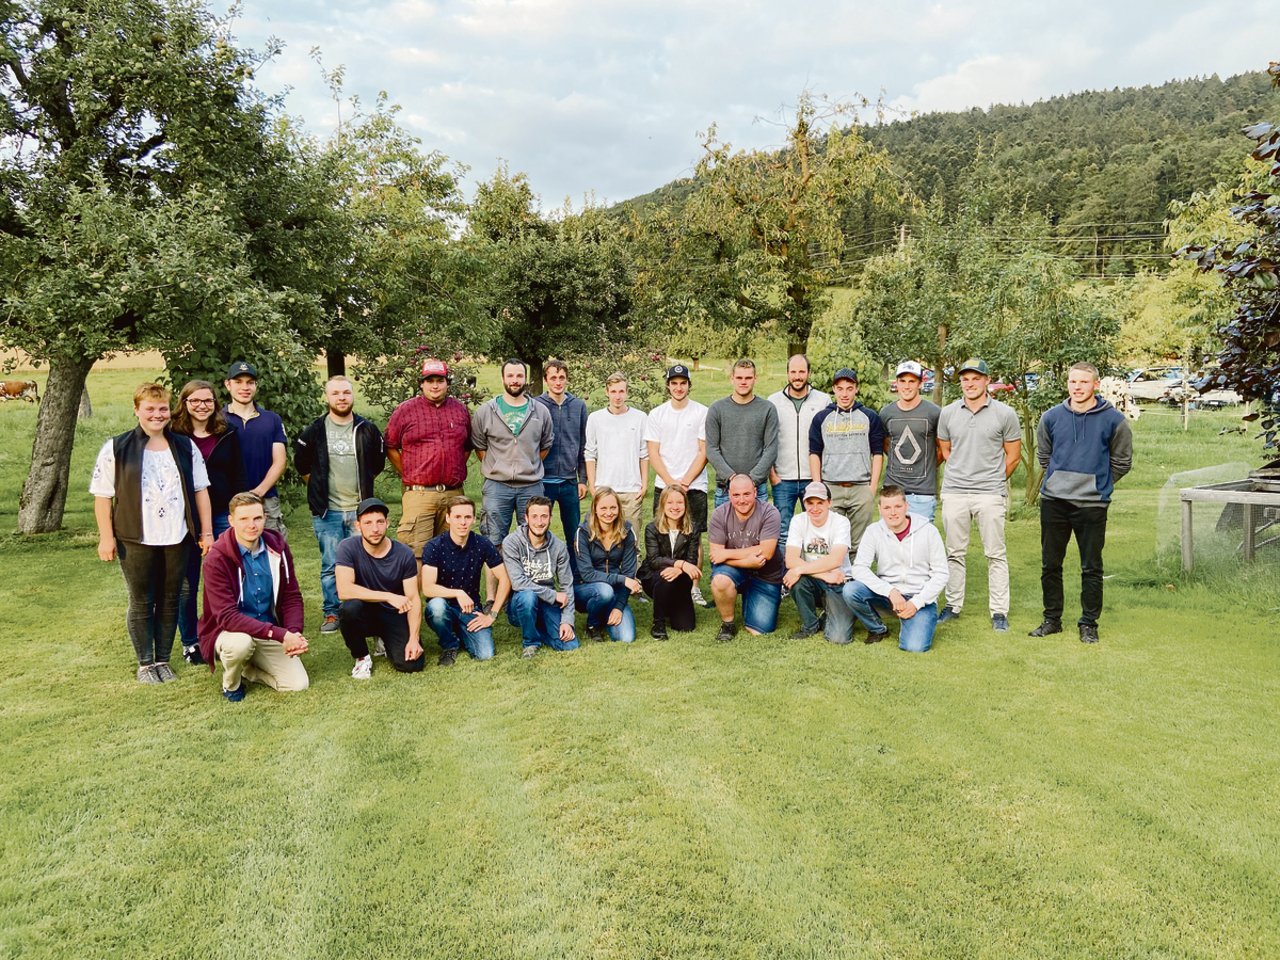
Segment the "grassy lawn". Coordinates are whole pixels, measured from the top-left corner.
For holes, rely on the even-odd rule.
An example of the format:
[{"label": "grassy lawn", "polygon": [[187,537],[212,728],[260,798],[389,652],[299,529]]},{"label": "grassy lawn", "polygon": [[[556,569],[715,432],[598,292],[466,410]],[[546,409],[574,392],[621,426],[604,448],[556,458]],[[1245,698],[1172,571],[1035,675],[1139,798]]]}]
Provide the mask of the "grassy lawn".
[{"label": "grassy lawn", "polygon": [[[378,660],[371,683],[350,680],[350,658],[337,634],[320,638],[317,552],[304,505],[289,520],[309,605],[311,690],[288,698],[255,686],[241,706],[226,705],[207,669],[177,664],[179,683],[142,688],[133,681],[120,572],[97,561],[87,476],[101,440],[131,424],[128,399],[138,371],[95,373],[90,383],[97,415],[79,428],[65,531],[27,541],[12,533],[36,417],[30,404],[0,405],[0,935],[0,958],[19,957],[797,957],[1274,957],[1280,954],[1280,710],[1280,549],[1243,569],[1207,509],[1198,514],[1199,570],[1187,579],[1155,545],[1178,516],[1159,505],[1169,475],[1207,465],[1258,461],[1256,440],[1218,433],[1233,413],[1198,415],[1185,435],[1171,416],[1146,416],[1135,425],[1137,468],[1119,487],[1109,526],[1107,599],[1098,646],[1025,637],[1039,619],[1039,528],[1035,509],[1017,508],[1009,525],[1014,631],[995,635],[984,617],[985,565],[975,536],[965,617],[942,630],[932,654],[781,639],[799,622],[789,602],[777,636],[717,644],[710,611],[695,634],[648,640],[648,606],[637,608],[641,640],[520,661],[516,633],[503,623],[496,660],[428,671],[401,677]],[[725,392],[724,372],[706,373],[694,385],[704,402]],[[1079,568],[1068,565],[1069,620]]]}]

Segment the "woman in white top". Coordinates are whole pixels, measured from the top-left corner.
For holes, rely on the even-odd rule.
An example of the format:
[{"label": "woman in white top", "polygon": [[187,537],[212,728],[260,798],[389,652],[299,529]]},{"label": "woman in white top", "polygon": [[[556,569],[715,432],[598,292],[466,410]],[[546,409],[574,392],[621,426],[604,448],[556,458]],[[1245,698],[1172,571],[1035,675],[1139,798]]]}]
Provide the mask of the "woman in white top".
[{"label": "woman in white top", "polygon": [[144,383],[134,393],[134,411],[139,427],[106,441],[99,452],[90,486],[99,533],[98,555],[105,563],[119,558],[129,597],[126,623],[138,663],[137,680],[151,685],[176,678],[168,663],[175,635],[178,593],[193,539],[197,537],[202,554],[213,544],[207,472],[201,454],[189,437],[170,432],[170,392],[159,383]]}]

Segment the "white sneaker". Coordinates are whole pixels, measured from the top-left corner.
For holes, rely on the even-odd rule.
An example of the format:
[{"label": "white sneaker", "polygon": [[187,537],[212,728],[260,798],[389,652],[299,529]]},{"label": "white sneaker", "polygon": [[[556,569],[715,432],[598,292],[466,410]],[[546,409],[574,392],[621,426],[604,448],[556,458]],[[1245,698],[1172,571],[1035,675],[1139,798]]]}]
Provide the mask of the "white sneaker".
[{"label": "white sneaker", "polygon": [[372,668],[372,660],[371,656],[366,656],[357,660],[352,668],[351,675],[353,679],[362,680],[366,680],[371,678]]},{"label": "white sneaker", "polygon": [[703,596],[697,584],[694,584],[691,589],[691,597],[694,604],[703,608],[709,608],[711,605]]},{"label": "white sneaker", "polygon": [[386,655],[384,643],[381,637],[376,638],[371,652],[372,656],[379,657],[385,657]]}]

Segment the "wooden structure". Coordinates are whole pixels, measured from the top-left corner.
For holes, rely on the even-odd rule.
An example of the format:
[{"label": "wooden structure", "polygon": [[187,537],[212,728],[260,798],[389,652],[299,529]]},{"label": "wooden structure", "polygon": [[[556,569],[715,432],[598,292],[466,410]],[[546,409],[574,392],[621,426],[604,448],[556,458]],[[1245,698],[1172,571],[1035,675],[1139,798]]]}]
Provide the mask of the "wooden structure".
[{"label": "wooden structure", "polygon": [[[1181,543],[1182,565],[1184,572],[1190,572],[1194,566],[1193,533],[1193,503],[1206,502],[1240,506],[1243,514],[1243,531],[1242,554],[1245,561],[1253,561],[1257,546],[1280,541],[1280,537],[1271,537],[1259,544],[1256,540],[1258,529],[1257,518],[1260,511],[1273,506],[1280,514],[1280,476],[1273,476],[1274,465],[1240,480],[1181,489],[1179,493],[1181,502]],[[1263,529],[1271,524],[1264,524]]]}]

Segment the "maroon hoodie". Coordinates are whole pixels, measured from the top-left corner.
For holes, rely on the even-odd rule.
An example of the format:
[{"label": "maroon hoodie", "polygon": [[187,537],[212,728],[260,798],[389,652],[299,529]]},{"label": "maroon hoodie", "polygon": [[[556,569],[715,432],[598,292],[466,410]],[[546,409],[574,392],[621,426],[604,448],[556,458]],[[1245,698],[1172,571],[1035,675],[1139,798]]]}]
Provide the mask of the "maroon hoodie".
[{"label": "maroon hoodie", "polygon": [[243,592],[243,570],[240,548],[233,529],[228,529],[217,540],[203,561],[204,595],[204,615],[198,621],[198,639],[202,655],[213,671],[216,659],[215,642],[223,631],[244,633],[256,638],[283,642],[286,632],[301,632],[304,624],[304,608],[292,556],[282,536],[277,531],[263,530],[262,539],[268,551],[276,588],[274,603],[275,623],[265,623],[243,613],[238,608]]}]

